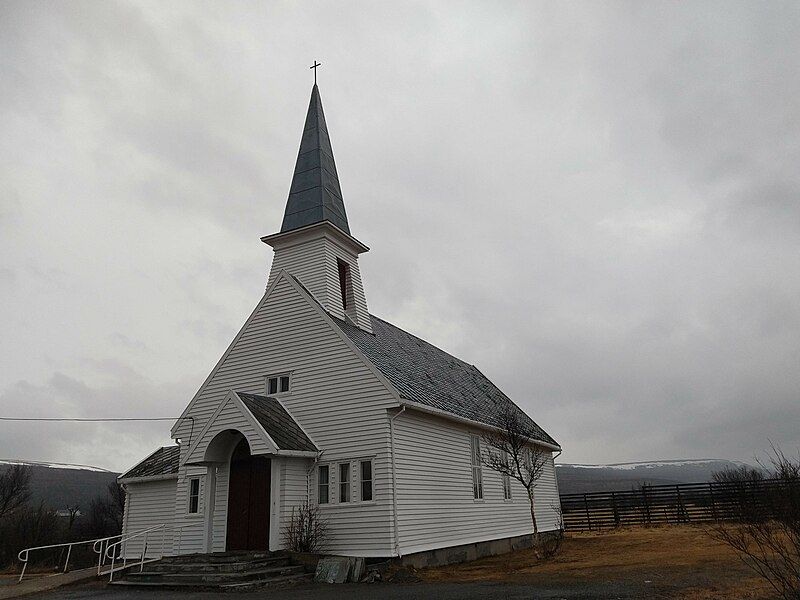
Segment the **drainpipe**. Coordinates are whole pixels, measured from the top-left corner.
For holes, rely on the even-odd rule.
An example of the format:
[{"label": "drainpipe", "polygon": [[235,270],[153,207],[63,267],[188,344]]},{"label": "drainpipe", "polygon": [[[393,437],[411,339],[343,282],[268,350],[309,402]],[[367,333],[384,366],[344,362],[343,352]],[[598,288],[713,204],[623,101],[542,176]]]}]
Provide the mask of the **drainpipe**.
[{"label": "drainpipe", "polygon": [[390,438],[391,463],[392,471],[392,490],[393,512],[393,525],[395,552],[398,557],[401,557],[399,542],[398,509],[395,459],[394,436],[393,421],[407,410],[404,404],[400,411],[393,415],[389,418]]},{"label": "drainpipe", "polygon": [[310,468],[307,472],[307,504],[310,505],[312,496],[311,495],[310,476],[312,472],[315,468],[319,462],[320,458],[324,452],[324,450],[318,451]]}]

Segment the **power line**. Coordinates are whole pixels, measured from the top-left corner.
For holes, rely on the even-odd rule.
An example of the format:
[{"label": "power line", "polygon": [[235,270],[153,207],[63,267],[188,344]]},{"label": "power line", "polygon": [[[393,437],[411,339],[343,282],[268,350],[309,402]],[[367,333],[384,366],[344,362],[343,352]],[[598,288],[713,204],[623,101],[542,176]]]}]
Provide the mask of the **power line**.
[{"label": "power line", "polygon": [[113,422],[136,421],[175,421],[177,418],[169,417],[147,418],[52,418],[30,417],[0,417],[0,421],[35,421],[58,422]]}]

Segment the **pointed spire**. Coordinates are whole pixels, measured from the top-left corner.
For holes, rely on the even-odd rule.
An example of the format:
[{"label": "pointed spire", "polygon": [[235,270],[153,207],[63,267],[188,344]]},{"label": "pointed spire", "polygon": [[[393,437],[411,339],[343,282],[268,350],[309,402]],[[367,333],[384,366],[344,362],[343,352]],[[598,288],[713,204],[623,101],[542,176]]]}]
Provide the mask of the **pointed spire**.
[{"label": "pointed spire", "polygon": [[316,83],[313,88],[289,195],[281,229],[282,233],[327,220],[349,234],[350,232],[341,191],[318,88]]}]

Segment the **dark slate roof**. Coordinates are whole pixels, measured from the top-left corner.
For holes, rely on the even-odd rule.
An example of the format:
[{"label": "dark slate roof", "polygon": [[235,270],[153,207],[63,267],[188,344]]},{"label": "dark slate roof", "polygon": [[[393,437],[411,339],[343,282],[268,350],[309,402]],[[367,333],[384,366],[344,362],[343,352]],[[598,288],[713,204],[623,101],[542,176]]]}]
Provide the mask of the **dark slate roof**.
[{"label": "dark slate roof", "polygon": [[119,477],[119,479],[141,478],[165,475],[177,474],[179,469],[180,446],[176,445],[161,448]]},{"label": "dark slate roof", "polygon": [[281,450],[307,451],[316,452],[317,448],[283,406],[275,398],[240,392],[235,392],[244,404]]},{"label": "dark slate roof", "polygon": [[347,233],[350,232],[328,132],[323,111],[319,90],[316,83],[313,88],[283,221],[281,229],[282,233],[324,221],[329,221]]},{"label": "dark slate roof", "polygon": [[404,399],[448,412],[457,416],[487,424],[498,426],[497,416],[506,406],[513,406],[538,440],[557,445],[555,441],[474,366],[458,359],[427,342],[383,320],[371,315],[373,335],[333,316],[335,322],[398,391]]}]

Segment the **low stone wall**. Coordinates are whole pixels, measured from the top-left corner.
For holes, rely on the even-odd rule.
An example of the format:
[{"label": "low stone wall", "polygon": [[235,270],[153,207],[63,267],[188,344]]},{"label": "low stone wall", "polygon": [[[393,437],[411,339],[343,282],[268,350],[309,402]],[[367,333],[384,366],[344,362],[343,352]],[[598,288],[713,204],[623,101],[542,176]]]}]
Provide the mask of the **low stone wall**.
[{"label": "low stone wall", "polygon": [[[443,548],[411,554],[402,557],[399,562],[404,565],[419,568],[447,565],[470,561],[485,557],[507,553],[513,551],[532,547],[533,534],[518,536]],[[542,538],[560,535],[560,531],[540,532]]]}]

